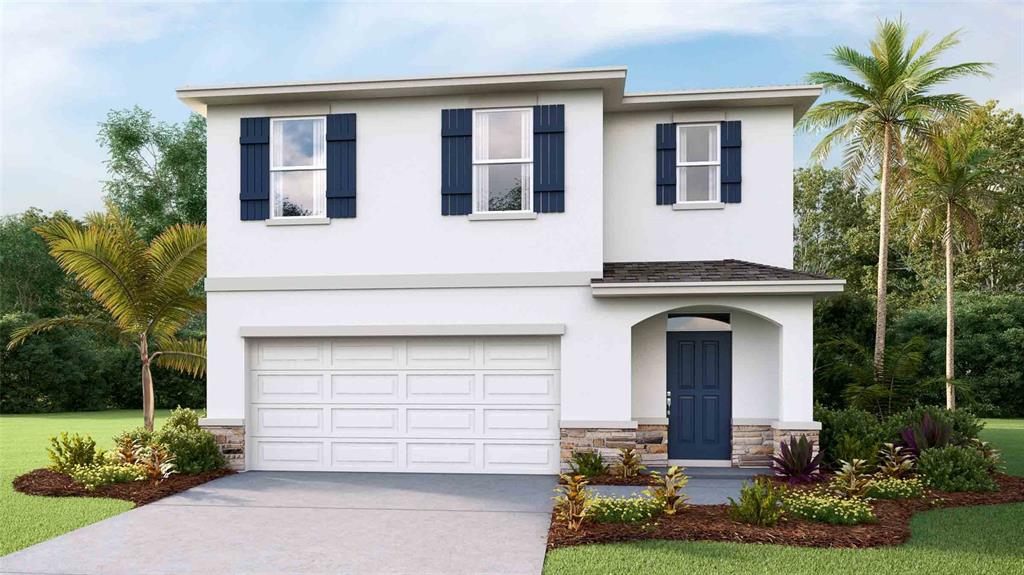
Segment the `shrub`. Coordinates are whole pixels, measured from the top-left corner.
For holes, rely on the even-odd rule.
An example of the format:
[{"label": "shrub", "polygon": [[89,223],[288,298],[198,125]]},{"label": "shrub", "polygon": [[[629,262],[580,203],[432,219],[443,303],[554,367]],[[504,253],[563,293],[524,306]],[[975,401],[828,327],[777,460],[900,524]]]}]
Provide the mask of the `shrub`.
[{"label": "shrub", "polygon": [[836,524],[850,525],[876,521],[869,502],[861,498],[845,498],[829,493],[825,490],[792,490],[784,498],[784,508],[787,513],[808,520]]},{"label": "shrub", "polygon": [[165,447],[173,458],[178,472],[188,474],[195,474],[222,468],[226,463],[213,435],[209,432],[200,428],[180,427],[168,427],[166,424],[154,438],[155,442]]},{"label": "shrub", "polygon": [[853,498],[865,496],[872,482],[872,478],[868,472],[867,464],[864,460],[854,459],[852,462],[842,461],[840,470],[835,475],[830,483],[830,487],[841,496]]},{"label": "shrub", "polygon": [[199,421],[200,417],[198,412],[192,409],[178,406],[170,414],[161,429],[164,430],[178,428],[182,429],[195,430],[199,429]]},{"label": "shrub", "polygon": [[631,448],[619,448],[619,459],[612,468],[613,473],[624,478],[631,478],[636,477],[647,468],[642,464],[641,457],[635,449]]},{"label": "shrub", "polygon": [[773,526],[783,517],[783,495],[786,491],[785,487],[776,484],[766,477],[758,477],[751,483],[744,483],[740,493],[740,498],[738,502],[729,497],[729,515],[733,520],[749,524],[763,526]]},{"label": "shrub", "polygon": [[973,491],[994,491],[997,487],[989,472],[988,464],[982,454],[974,448],[958,446],[947,446],[922,450],[917,460],[918,471],[925,485],[940,491],[952,492]]},{"label": "shrub", "polygon": [[[815,410],[815,419],[823,424],[819,434],[820,450],[824,453],[823,461],[831,466],[842,459],[849,460],[856,458],[869,460],[876,445],[880,444],[885,439],[880,431],[878,419],[872,413],[856,408],[850,408],[835,410],[817,406]],[[872,450],[871,454],[865,454],[868,449]]]},{"label": "shrub", "polygon": [[593,499],[588,515],[590,519],[598,523],[639,523],[649,521],[661,514],[663,510],[662,504],[654,499],[643,497],[606,497],[598,496]]},{"label": "shrub", "polygon": [[139,445],[144,446],[153,442],[155,433],[142,427],[126,430],[113,437],[114,444],[120,446],[120,445],[133,442]]},{"label": "shrub", "polygon": [[574,452],[570,461],[569,465],[573,475],[581,475],[588,478],[604,474],[608,469],[599,452],[595,451],[581,451]]},{"label": "shrub", "polygon": [[972,412],[966,409],[958,409],[950,411],[942,407],[934,406],[920,406],[920,405],[894,414],[885,420],[882,427],[885,439],[889,441],[900,439],[902,431],[917,424],[921,423],[926,415],[935,422],[941,422],[950,428],[949,442],[956,444],[961,444],[977,438],[984,425]]},{"label": "shrub", "polygon": [[156,482],[162,481],[172,474],[176,472],[174,458],[164,446],[155,443],[142,447],[136,452],[137,466],[142,473],[144,478]]},{"label": "shrub", "polygon": [[868,487],[866,493],[867,497],[878,499],[904,499],[917,498],[922,496],[924,492],[924,485],[919,479],[911,478],[884,477],[872,481]]},{"label": "shrub", "polygon": [[813,454],[813,442],[808,440],[805,436],[795,437],[791,436],[788,443],[781,442],[779,455],[773,456],[773,469],[778,476],[786,478],[790,484],[808,483],[817,480],[820,475],[820,462],[824,453],[820,452],[816,455]]},{"label": "shrub", "polygon": [[47,450],[48,455],[51,462],[50,469],[62,473],[68,473],[78,466],[90,466],[95,463],[97,454],[95,441],[87,435],[83,437],[77,434],[71,435],[64,431],[59,436],[51,437],[50,446]]},{"label": "shrub", "polygon": [[665,514],[674,515],[677,510],[685,506],[685,502],[690,498],[681,492],[689,480],[678,466],[671,466],[664,475],[655,471],[651,474],[653,485],[644,491],[649,497],[657,502]]},{"label": "shrub", "polygon": [[561,478],[563,483],[556,487],[554,511],[557,520],[564,521],[570,530],[578,530],[587,516],[593,502],[593,495],[588,487],[586,478],[581,475],[562,474]]},{"label": "shrub", "polygon": [[914,460],[911,454],[906,448],[890,443],[885,443],[879,451],[878,457],[879,463],[877,473],[880,477],[899,479],[906,478],[913,474]]},{"label": "shrub", "polygon": [[1001,452],[993,447],[989,442],[973,439],[968,445],[978,451],[985,460],[987,468],[990,473],[994,473],[1003,470],[1003,462],[1001,456]]},{"label": "shrub", "polygon": [[73,479],[87,490],[93,490],[100,486],[116,483],[144,480],[145,475],[139,466],[116,463],[105,463],[98,465],[80,465],[73,468],[70,473]]},{"label": "shrub", "polygon": [[879,444],[871,439],[866,437],[861,437],[848,434],[844,434],[839,439],[838,443],[834,449],[822,457],[828,459],[832,470],[841,466],[843,461],[861,460],[869,464],[874,461]]},{"label": "shrub", "polygon": [[915,457],[925,449],[948,446],[952,433],[952,426],[944,420],[933,418],[930,413],[925,412],[921,421],[901,430],[901,439],[903,446]]}]

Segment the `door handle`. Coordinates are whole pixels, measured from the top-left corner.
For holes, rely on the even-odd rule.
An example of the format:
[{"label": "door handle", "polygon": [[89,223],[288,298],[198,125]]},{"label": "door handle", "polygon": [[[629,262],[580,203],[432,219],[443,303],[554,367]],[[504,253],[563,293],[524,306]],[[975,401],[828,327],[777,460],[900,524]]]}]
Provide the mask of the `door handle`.
[{"label": "door handle", "polygon": [[666,396],[666,417],[671,417],[671,391],[667,389]]}]

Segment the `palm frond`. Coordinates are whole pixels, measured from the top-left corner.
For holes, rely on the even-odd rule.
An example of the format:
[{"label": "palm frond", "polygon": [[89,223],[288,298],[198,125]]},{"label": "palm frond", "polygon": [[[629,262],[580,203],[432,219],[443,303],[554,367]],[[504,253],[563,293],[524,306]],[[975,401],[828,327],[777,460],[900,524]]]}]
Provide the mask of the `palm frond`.
[{"label": "palm frond", "polygon": [[164,338],[158,338],[156,342],[159,349],[151,355],[154,364],[164,367],[195,377],[199,377],[205,374],[206,364],[206,338],[200,339],[190,338],[186,339]]},{"label": "palm frond", "polygon": [[88,316],[75,315],[38,319],[25,326],[13,330],[7,346],[7,350],[12,350],[19,346],[30,336],[49,331],[61,327],[77,327],[89,329],[101,335],[124,342],[123,333],[107,319]]}]

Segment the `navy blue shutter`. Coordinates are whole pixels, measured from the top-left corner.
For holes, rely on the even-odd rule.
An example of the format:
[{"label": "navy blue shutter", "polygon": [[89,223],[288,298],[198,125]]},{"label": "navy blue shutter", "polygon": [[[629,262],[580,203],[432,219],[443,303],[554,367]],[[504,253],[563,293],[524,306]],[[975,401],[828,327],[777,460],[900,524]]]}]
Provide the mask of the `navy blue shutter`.
[{"label": "navy blue shutter", "polygon": [[472,213],[472,109],[442,109],[442,177],[441,196],[442,202],[441,211],[442,215],[466,215]]},{"label": "navy blue shutter", "polygon": [[661,205],[673,205],[676,201],[676,125],[672,123],[656,125],[656,204]]},{"label": "navy blue shutter", "polygon": [[534,105],[533,114],[534,119],[533,132],[533,210],[538,213],[565,212],[564,191],[565,144],[564,139],[564,105]]},{"label": "navy blue shutter", "polygon": [[327,130],[326,134],[327,148],[327,167],[326,171],[327,185],[327,218],[356,218],[356,114],[332,114],[327,116]]},{"label": "navy blue shutter", "polygon": [[741,121],[722,121],[721,126],[721,202],[726,203],[741,203]]},{"label": "navy blue shutter", "polygon": [[269,154],[270,120],[267,116],[256,118],[241,118],[240,133],[240,214],[242,221],[259,220],[269,219],[270,161]]}]

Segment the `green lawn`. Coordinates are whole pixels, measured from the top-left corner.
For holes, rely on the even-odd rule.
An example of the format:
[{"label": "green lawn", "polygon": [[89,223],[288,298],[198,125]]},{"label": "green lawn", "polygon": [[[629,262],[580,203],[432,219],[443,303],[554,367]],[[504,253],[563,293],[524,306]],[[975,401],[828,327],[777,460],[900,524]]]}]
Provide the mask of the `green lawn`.
[{"label": "green lawn", "polygon": [[[46,453],[50,437],[64,431],[91,435],[100,447],[112,448],[112,437],[122,430],[142,425],[142,411],[120,411],[91,412],[36,415],[5,415],[0,418],[0,543],[0,556],[131,509],[132,504],[124,501],[96,498],[59,498],[27,496],[14,491],[10,483],[17,475],[49,464]],[[157,424],[166,416],[166,412],[157,412]]]},{"label": "green lawn", "polygon": [[[650,542],[583,546],[552,551],[546,557],[544,575],[635,573],[646,575],[677,575],[681,573],[780,573],[821,575],[836,573],[906,574],[910,573],[951,574],[1021,574],[1024,567],[1024,503],[1009,505],[939,510],[916,515],[912,524],[913,537],[909,543],[901,547],[858,550],[829,550],[746,544],[654,541]],[[1002,450],[1009,474],[1024,475],[1024,420],[989,420],[982,436]]]}]

